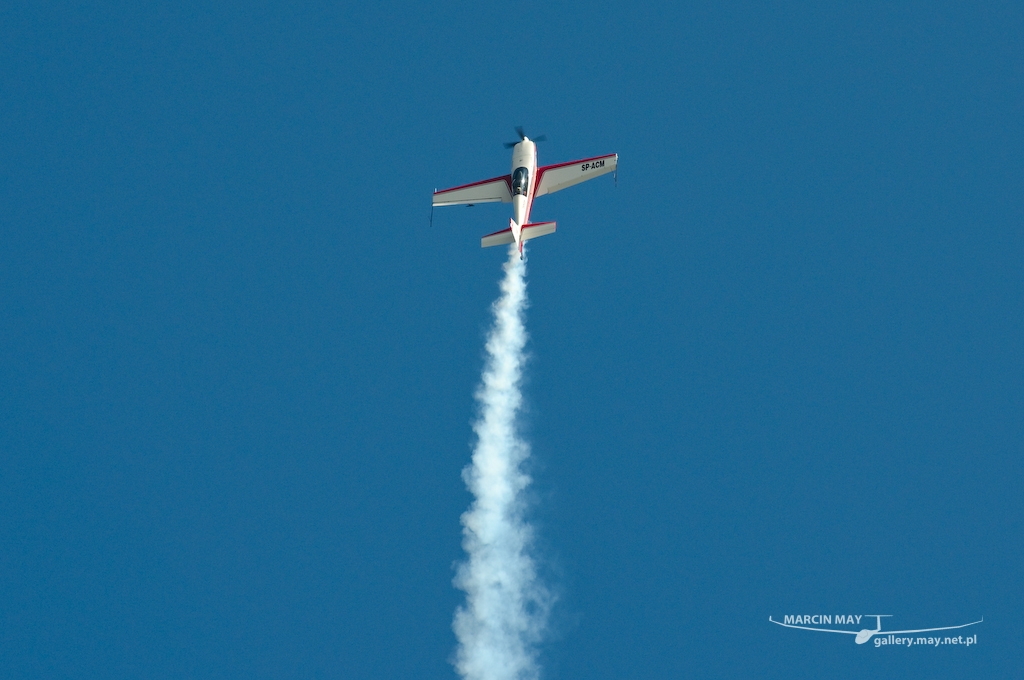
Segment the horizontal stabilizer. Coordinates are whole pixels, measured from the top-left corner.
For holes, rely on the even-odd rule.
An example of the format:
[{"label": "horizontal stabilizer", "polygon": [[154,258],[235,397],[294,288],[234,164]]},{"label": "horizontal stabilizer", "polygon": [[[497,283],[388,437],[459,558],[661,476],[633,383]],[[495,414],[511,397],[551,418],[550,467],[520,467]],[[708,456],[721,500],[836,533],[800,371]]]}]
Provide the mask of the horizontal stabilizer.
[{"label": "horizontal stabilizer", "polygon": [[529,223],[523,226],[522,231],[522,239],[523,241],[554,233],[556,229],[556,222],[545,222],[543,223]]},{"label": "horizontal stabilizer", "polygon": [[[530,223],[523,226],[521,232],[521,237],[523,241],[554,233],[556,228],[556,222],[545,222],[543,223]],[[483,248],[514,243],[515,238],[511,227],[485,236],[481,240],[481,247]]]},{"label": "horizontal stabilizer", "polygon": [[514,237],[511,228],[506,228],[506,229],[484,236],[481,240],[481,247],[484,248],[514,243]]}]

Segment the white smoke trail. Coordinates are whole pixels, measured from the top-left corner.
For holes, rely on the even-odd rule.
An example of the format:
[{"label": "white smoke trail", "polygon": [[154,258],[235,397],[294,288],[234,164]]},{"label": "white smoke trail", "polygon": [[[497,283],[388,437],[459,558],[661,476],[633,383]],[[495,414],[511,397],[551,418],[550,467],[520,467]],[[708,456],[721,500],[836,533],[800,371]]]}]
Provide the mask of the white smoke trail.
[{"label": "white smoke trail", "polygon": [[501,288],[502,294],[493,307],[495,320],[487,341],[487,362],[476,398],[482,408],[474,429],[478,437],[471,464],[463,470],[463,478],[476,500],[462,517],[464,546],[469,560],[459,565],[454,584],[466,593],[466,605],[457,609],[452,626],[460,642],[455,661],[456,670],[467,680],[530,680],[538,677],[535,647],[543,631],[552,599],[539,580],[531,554],[532,529],[525,520],[523,492],[531,480],[519,467],[529,455],[529,446],[516,435],[516,417],[522,402],[520,387],[526,338],[522,315],[526,306],[525,265],[513,243]]}]

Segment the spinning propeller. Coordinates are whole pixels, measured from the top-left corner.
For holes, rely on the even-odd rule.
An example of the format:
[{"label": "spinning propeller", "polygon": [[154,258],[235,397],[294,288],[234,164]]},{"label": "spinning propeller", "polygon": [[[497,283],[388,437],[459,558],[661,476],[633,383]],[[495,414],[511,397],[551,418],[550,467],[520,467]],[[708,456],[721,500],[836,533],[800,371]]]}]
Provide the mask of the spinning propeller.
[{"label": "spinning propeller", "polygon": [[[515,129],[520,138],[520,141],[527,139],[522,126],[517,126]],[[546,141],[546,135],[543,134],[531,139],[531,141],[538,142]],[[505,148],[512,148],[516,146],[519,142],[510,142],[504,144]]]}]

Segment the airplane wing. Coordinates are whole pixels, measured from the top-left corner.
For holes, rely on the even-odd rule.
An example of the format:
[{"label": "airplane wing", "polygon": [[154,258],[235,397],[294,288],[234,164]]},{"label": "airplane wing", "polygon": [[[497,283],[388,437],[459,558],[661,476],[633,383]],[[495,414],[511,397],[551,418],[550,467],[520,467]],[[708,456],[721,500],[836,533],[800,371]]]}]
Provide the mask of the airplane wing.
[{"label": "airplane wing", "polygon": [[512,201],[510,176],[506,175],[495,178],[434,192],[433,197],[433,206],[439,206],[499,202],[507,203]]},{"label": "airplane wing", "polygon": [[778,625],[786,627],[823,632],[850,634],[856,635],[857,631],[826,629],[815,627],[809,627],[791,624],[788,624],[776,621],[769,617],[769,621]]},{"label": "airplane wing", "polygon": [[542,167],[538,171],[538,178],[536,187],[535,196],[552,193],[604,174],[615,171],[617,166],[617,154],[601,156]]},{"label": "airplane wing", "polygon": [[890,634],[914,633],[935,631],[957,629],[977,624],[983,622],[983,619],[978,621],[962,625],[945,627],[924,629],[892,631],[881,631],[879,634],[883,635]]}]

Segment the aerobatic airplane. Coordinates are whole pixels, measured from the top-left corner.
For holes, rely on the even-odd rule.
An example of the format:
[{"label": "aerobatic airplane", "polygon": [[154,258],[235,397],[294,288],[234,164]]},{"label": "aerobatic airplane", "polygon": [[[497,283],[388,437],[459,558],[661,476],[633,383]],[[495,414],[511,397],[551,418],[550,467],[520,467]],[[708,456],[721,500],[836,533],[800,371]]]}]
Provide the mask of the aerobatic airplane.
[{"label": "aerobatic airplane", "polygon": [[509,228],[484,236],[481,240],[481,248],[516,243],[522,258],[523,241],[554,233],[556,222],[529,223],[533,201],[536,197],[555,192],[601,175],[616,171],[618,154],[612,154],[541,167],[537,166],[536,142],[546,139],[543,135],[531,140],[524,133],[522,127],[516,127],[520,142],[505,143],[506,148],[513,148],[511,174],[434,192],[432,206],[465,205],[494,202],[512,203],[514,213]]}]

